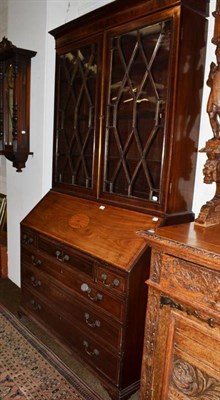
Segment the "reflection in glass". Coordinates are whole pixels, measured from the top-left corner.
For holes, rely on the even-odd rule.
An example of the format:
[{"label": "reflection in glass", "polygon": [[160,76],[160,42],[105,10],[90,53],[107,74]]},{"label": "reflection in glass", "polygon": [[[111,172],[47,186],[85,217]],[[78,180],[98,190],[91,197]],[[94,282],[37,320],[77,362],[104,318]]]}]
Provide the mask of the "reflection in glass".
[{"label": "reflection in glass", "polygon": [[14,85],[14,68],[12,64],[9,64],[6,71],[6,78],[9,84],[5,87],[9,89],[5,91],[7,108],[8,108],[8,113],[6,113],[6,117],[8,118],[8,121],[6,121],[6,126],[8,126],[7,132],[7,136],[5,138],[5,142],[6,146],[7,144],[11,145],[12,144],[13,134],[13,105]]},{"label": "reflection in glass", "polygon": [[91,189],[93,186],[92,178],[93,166],[93,154],[95,135],[95,112],[96,102],[97,68],[98,46],[96,43],[75,49],[58,58],[58,71],[59,81],[57,89],[59,94],[59,101],[57,109],[58,117],[58,127],[56,140],[57,154],[55,164],[55,181],[59,183],[65,183]]},{"label": "reflection in glass", "polygon": [[135,197],[159,202],[164,136],[164,126],[166,110],[168,79],[170,44],[171,20],[163,22],[122,34],[111,39],[111,74],[108,99],[108,105],[105,147],[106,151],[105,160],[104,191],[121,195]]}]

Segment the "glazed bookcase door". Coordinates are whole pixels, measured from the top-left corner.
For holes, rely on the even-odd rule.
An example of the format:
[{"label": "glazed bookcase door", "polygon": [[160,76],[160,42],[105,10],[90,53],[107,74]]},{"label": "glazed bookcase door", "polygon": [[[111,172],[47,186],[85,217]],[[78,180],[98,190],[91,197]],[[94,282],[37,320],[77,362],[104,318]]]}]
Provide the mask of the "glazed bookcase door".
[{"label": "glazed bookcase door", "polygon": [[53,186],[64,191],[72,191],[93,196],[96,191],[96,153],[95,153],[97,130],[97,102],[100,49],[100,44],[98,40],[90,43],[83,43],[73,49],[69,50],[63,54],[57,55],[56,72],[56,85],[55,124],[54,157]]},{"label": "glazed bookcase door", "polygon": [[105,134],[103,154],[103,180],[101,186],[101,197],[123,203],[146,207],[146,203],[159,207],[162,200],[161,194],[163,190],[162,181],[162,171],[164,167],[165,140],[168,115],[170,68],[172,52],[171,46],[173,31],[173,18],[152,22],[152,18],[130,30],[128,26],[123,28],[122,32],[111,32],[108,36],[108,45],[110,49],[110,62],[109,81],[107,97]]}]

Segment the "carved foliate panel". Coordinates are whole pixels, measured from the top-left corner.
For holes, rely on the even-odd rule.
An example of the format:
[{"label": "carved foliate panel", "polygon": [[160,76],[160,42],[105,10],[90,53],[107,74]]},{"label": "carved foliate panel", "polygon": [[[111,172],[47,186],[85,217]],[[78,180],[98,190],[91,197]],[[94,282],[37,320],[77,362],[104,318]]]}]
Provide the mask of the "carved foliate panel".
[{"label": "carved foliate panel", "polygon": [[[164,365],[164,377],[161,386],[162,393],[161,398],[169,400],[184,400],[188,399],[197,400],[219,400],[220,392],[220,354],[219,349],[220,343],[219,328],[219,324],[209,326],[209,315],[204,312],[203,315],[197,315],[197,310],[189,310],[186,305],[174,302],[172,299],[167,299],[161,310],[161,314],[166,313],[167,337],[162,338],[166,341],[166,348],[165,353],[162,357]],[[170,309],[169,313],[166,312]]]},{"label": "carved foliate panel", "polygon": [[162,286],[174,290],[178,290],[178,292],[197,301],[201,302],[214,309],[220,311],[220,272],[210,270],[187,261],[166,255],[164,255],[163,257],[162,280]]},{"label": "carved foliate panel", "polygon": [[172,393],[178,392],[178,399],[184,399],[215,400],[220,400],[220,381],[210,375],[201,369],[185,360],[174,356],[171,373],[170,399],[172,399]]},{"label": "carved foliate panel", "polygon": [[159,295],[154,289],[150,288],[150,293],[147,310],[146,322],[144,342],[144,347],[142,367],[141,392],[141,400],[151,400],[151,389],[153,373],[154,359],[156,340],[156,336],[158,325],[159,300]]},{"label": "carved foliate panel", "polygon": [[170,356],[171,361],[170,374],[170,380],[168,394],[167,398],[183,400],[188,399],[197,400],[219,400],[220,396],[220,374],[219,331],[219,327],[206,329],[203,325],[193,324],[190,319],[182,319],[175,315],[175,325],[174,336],[172,340],[173,344],[172,354]]},{"label": "carved foliate panel", "polygon": [[160,279],[160,275],[161,271],[162,263],[161,264],[162,258],[161,253],[153,249],[152,248],[151,261],[151,268],[150,279],[155,282],[158,283],[159,283]]}]

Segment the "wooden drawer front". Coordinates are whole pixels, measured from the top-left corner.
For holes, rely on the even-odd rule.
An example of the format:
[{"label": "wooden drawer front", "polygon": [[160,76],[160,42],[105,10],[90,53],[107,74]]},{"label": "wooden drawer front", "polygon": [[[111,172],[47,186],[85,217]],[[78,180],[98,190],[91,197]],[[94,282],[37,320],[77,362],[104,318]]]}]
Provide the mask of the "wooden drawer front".
[{"label": "wooden drawer front", "polygon": [[26,229],[22,228],[21,231],[21,244],[25,246],[32,247],[36,247],[36,235],[33,231]]},{"label": "wooden drawer front", "polygon": [[164,254],[162,257],[161,284],[162,291],[167,289],[170,291],[178,293],[178,296],[187,298],[205,305],[214,310],[219,311],[220,307],[220,272],[210,270],[203,267],[203,266],[188,262],[186,260],[173,257]]},{"label": "wooden drawer front", "polygon": [[112,296],[105,291],[96,284],[90,284],[88,280],[85,279],[83,280],[79,278],[77,284],[77,291],[85,297],[90,304],[96,304],[97,309],[104,310],[118,321],[123,323],[124,319],[125,312],[124,308],[125,308],[124,302],[117,299]]},{"label": "wooden drawer front", "polygon": [[95,305],[99,310],[107,312],[109,314],[117,320],[123,322],[124,316],[124,303],[118,299],[113,298],[110,294],[105,291],[93,282],[91,278],[81,275],[65,265],[60,266],[59,263],[48,261],[47,259],[37,252],[30,252],[25,249],[22,252],[22,264],[24,269],[24,266],[35,266],[37,270],[43,271],[56,279],[57,281],[62,283],[67,286],[73,290],[79,295],[86,299],[90,305]]},{"label": "wooden drawer front", "polygon": [[70,248],[59,243],[49,241],[43,237],[39,236],[38,243],[38,248],[44,252],[48,255],[53,257],[53,260],[59,262],[60,265],[67,265],[73,268],[89,275],[93,277],[94,260],[91,258]]},{"label": "wooden drawer front", "polygon": [[46,278],[44,274],[34,270],[34,268],[22,268],[22,281],[24,285],[35,291],[47,298],[49,302],[53,303],[57,310],[61,309],[61,314],[65,314],[71,318],[75,319],[81,326],[81,328],[86,330],[93,335],[98,335],[102,341],[104,341],[119,352],[121,347],[122,329],[120,325],[115,326],[109,323],[101,316],[92,310],[92,312],[86,301],[85,304],[79,301],[74,294],[67,291],[62,287],[57,286],[57,284]]},{"label": "wooden drawer front", "polygon": [[[42,271],[49,275],[68,287],[72,289],[77,287],[76,278],[77,275],[75,270],[74,270],[69,266],[60,263],[47,258],[44,254],[38,251],[34,250],[30,251],[29,249],[22,249],[21,256],[22,266],[34,267],[36,271]],[[93,279],[86,276],[86,277],[89,282],[93,282]]]},{"label": "wooden drawer front", "polygon": [[126,290],[126,277],[119,275],[115,272],[109,270],[103,266],[99,266],[98,262],[96,265],[96,270],[95,274],[96,278],[95,277],[96,282],[100,283],[104,286],[103,287],[107,288],[112,291],[112,292],[121,294],[125,294]]},{"label": "wooden drawer front", "polygon": [[120,359],[107,351],[96,342],[92,340],[77,327],[61,315],[55,311],[54,307],[50,305],[48,301],[46,302],[25,288],[23,288],[22,303],[22,307],[35,318],[36,318],[51,331],[63,341],[67,345],[76,352],[94,369],[111,380],[114,384],[118,384],[119,369]]}]

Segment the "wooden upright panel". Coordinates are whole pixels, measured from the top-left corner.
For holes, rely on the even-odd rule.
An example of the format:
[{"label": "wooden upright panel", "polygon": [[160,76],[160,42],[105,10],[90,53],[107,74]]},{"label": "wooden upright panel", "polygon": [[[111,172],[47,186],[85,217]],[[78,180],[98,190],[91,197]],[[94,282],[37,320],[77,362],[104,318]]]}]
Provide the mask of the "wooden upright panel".
[{"label": "wooden upright panel", "polygon": [[190,398],[218,399],[220,391],[220,306],[219,288],[220,274],[220,249],[219,242],[220,226],[208,229],[195,226],[192,223],[158,229],[157,234],[146,232],[142,234],[152,248],[151,275],[148,281],[149,289],[143,359],[142,363],[141,394],[140,399],[145,400],[183,400]]}]

